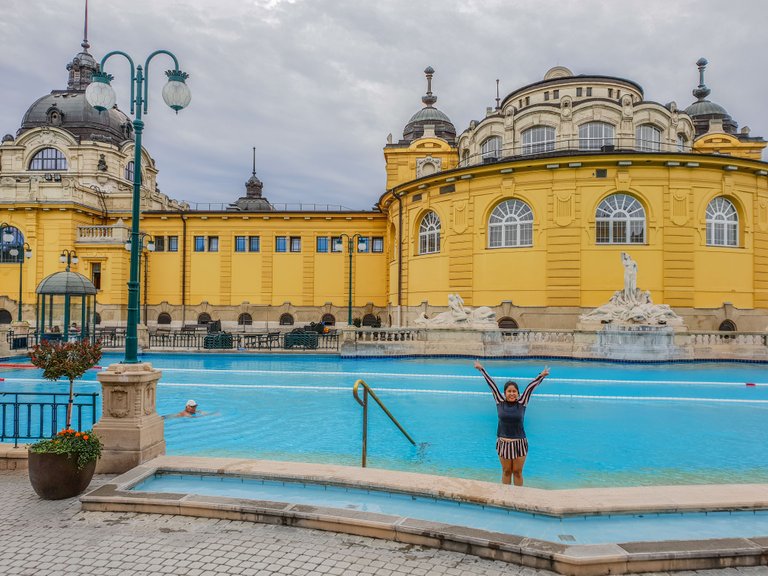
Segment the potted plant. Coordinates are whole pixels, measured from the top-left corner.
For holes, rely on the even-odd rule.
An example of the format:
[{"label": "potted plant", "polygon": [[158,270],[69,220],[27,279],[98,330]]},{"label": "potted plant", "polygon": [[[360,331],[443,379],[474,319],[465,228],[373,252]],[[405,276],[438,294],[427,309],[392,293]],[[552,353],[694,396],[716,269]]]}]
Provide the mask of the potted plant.
[{"label": "potted plant", "polygon": [[102,353],[100,342],[92,343],[85,339],[77,342],[55,342],[43,341],[31,351],[30,358],[33,365],[43,369],[44,378],[55,381],[64,376],[69,380],[69,397],[67,405],[65,428],[52,438],[35,443],[29,447],[28,464],[30,481],[36,493],[46,499],[61,499],[75,496],[83,492],[91,481],[97,461],[101,453],[101,442],[91,430],[76,431],[71,428],[72,409],[74,398],[74,382],[99,361]]}]

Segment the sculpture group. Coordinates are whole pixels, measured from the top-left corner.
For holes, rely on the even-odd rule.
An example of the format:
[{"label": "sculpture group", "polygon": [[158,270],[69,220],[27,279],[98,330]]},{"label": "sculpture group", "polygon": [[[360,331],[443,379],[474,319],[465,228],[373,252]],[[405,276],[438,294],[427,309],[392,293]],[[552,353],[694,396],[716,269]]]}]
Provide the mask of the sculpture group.
[{"label": "sculpture group", "polygon": [[495,313],[491,308],[484,306],[473,309],[469,308],[465,308],[463,299],[457,294],[448,294],[448,304],[449,310],[441,313],[432,318],[428,318],[424,313],[415,319],[414,323],[419,326],[445,328],[496,328]]}]

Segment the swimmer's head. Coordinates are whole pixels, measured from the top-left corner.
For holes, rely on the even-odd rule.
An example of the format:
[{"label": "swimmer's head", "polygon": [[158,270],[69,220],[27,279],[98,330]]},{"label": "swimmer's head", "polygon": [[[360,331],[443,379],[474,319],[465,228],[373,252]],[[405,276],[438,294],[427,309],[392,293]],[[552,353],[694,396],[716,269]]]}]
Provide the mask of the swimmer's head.
[{"label": "swimmer's head", "polygon": [[504,396],[506,400],[512,402],[516,401],[519,395],[519,388],[516,382],[509,380],[504,385]]}]

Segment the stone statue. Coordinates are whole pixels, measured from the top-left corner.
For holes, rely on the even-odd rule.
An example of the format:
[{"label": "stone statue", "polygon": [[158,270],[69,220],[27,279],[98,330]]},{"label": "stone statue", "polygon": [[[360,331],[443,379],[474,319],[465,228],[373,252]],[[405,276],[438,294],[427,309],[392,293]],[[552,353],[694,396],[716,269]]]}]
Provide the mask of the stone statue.
[{"label": "stone statue", "polygon": [[621,259],[624,269],[624,288],[614,293],[607,304],[580,316],[580,323],[595,323],[631,326],[637,325],[654,326],[682,326],[682,319],[667,305],[658,305],[653,303],[649,292],[637,289],[637,264],[627,253],[621,252]]},{"label": "stone statue", "polygon": [[491,308],[483,306],[473,309],[465,308],[463,300],[459,294],[448,294],[448,311],[438,314],[433,318],[428,318],[425,313],[416,318],[414,323],[419,326],[442,328],[477,328],[486,329],[498,327],[495,320],[495,314]]}]

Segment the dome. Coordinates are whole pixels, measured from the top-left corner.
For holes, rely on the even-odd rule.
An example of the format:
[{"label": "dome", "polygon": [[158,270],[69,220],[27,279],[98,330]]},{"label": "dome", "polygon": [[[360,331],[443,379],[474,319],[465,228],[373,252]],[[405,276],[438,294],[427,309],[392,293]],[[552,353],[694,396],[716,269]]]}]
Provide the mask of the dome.
[{"label": "dome", "polygon": [[17,133],[17,137],[26,131],[37,127],[52,126],[66,130],[81,140],[98,140],[116,144],[134,138],[132,122],[126,115],[116,108],[100,114],[85,100],[85,90],[92,80],[93,74],[99,70],[99,66],[88,51],[89,45],[85,39],[81,46],[83,50],[77,54],[67,66],[68,76],[67,90],[54,90],[49,94],[40,98],[31,105],[23,117],[21,127]]},{"label": "dome", "polygon": [[456,135],[456,131],[454,126],[449,118],[445,113],[434,107],[437,97],[431,92],[431,80],[435,70],[428,66],[424,71],[427,78],[428,85],[426,94],[422,98],[422,102],[426,105],[422,109],[415,113],[410,119],[406,125],[403,132],[403,139],[410,142],[419,138],[423,137],[426,126],[430,125],[434,127],[435,135],[450,142],[454,142]]},{"label": "dome", "polygon": [[727,133],[734,134],[738,128],[738,124],[732,119],[724,107],[708,100],[706,98],[712,91],[704,84],[704,72],[708,61],[702,57],[696,63],[699,69],[700,78],[700,82],[697,88],[692,91],[693,95],[698,99],[684,110],[691,118],[695,128],[696,136],[699,136],[709,131],[710,125],[710,120],[722,120],[723,130]]},{"label": "dome", "polygon": [[97,292],[95,287],[89,279],[79,273],[63,271],[49,275],[41,281],[36,290],[36,294],[59,295],[95,295]]}]

